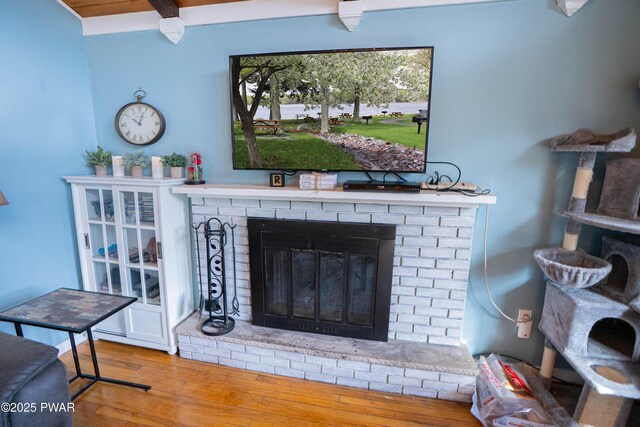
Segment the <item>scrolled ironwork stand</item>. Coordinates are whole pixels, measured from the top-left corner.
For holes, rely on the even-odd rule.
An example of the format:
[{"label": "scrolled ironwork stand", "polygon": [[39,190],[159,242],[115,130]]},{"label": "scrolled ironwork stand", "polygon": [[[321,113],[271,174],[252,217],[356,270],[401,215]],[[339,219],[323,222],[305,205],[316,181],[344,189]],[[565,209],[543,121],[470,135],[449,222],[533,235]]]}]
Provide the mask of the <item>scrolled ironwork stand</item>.
[{"label": "scrolled ironwork stand", "polygon": [[[203,299],[202,282],[200,278],[200,313],[206,310],[209,316],[202,324],[200,328],[203,334],[214,336],[227,334],[234,329],[235,321],[229,314],[227,301],[228,297],[225,270],[225,248],[227,244],[227,230],[231,231],[234,269],[234,286],[236,281],[235,266],[235,245],[233,233],[235,226],[228,223],[222,223],[218,218],[211,218],[194,227],[196,234],[196,245],[198,261],[198,276],[201,277],[200,260],[199,230],[203,226],[206,245],[207,273],[207,301]],[[234,295],[233,314],[237,314],[236,305],[236,296]]]}]

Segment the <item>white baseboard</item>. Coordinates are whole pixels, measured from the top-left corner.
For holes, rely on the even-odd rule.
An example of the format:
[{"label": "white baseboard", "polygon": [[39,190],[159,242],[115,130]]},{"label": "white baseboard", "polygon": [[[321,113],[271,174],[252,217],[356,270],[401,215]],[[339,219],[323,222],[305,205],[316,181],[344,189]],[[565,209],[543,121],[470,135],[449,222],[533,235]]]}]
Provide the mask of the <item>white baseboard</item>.
[{"label": "white baseboard", "polygon": [[[58,348],[59,352],[58,356],[60,356],[71,350],[71,344],[70,339],[67,339],[63,341],[56,345],[56,348]],[[75,335],[75,339],[76,345],[77,345],[87,340],[86,332],[81,334],[77,334]]]},{"label": "white baseboard", "polygon": [[570,369],[554,368],[553,373],[554,377],[566,382],[573,384],[578,384],[580,385],[584,384],[584,381],[575,370]]}]

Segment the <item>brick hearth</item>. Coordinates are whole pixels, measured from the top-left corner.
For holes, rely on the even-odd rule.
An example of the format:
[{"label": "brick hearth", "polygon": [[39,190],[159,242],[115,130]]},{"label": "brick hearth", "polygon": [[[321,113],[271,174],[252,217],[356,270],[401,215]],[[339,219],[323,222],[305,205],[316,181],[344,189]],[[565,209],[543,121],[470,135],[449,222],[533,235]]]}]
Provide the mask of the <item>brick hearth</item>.
[{"label": "brick hearth", "polygon": [[[429,193],[425,194],[349,193],[338,191],[311,191],[242,186],[211,186],[197,187],[183,186],[174,190],[190,196],[194,224],[212,217],[237,225],[235,232],[237,284],[240,313],[236,330],[223,337],[206,337],[199,332],[196,315],[178,328],[181,356],[253,370],[365,388],[457,400],[469,400],[476,369],[466,347],[460,340],[477,205],[496,202],[494,197],[469,198],[459,195]],[[260,328],[249,324],[251,312],[247,217],[367,223],[393,224],[397,226],[388,342],[374,348],[365,343],[361,350],[372,354],[351,353],[344,348],[336,352],[326,351],[327,343],[314,341],[317,335]],[[438,356],[423,364],[414,358],[400,357],[393,347],[419,354],[432,353]],[[348,344],[362,340],[345,339]],[[452,357],[458,364],[446,360]],[[273,342],[274,332],[279,338]],[[383,353],[394,357],[379,356]]]}]

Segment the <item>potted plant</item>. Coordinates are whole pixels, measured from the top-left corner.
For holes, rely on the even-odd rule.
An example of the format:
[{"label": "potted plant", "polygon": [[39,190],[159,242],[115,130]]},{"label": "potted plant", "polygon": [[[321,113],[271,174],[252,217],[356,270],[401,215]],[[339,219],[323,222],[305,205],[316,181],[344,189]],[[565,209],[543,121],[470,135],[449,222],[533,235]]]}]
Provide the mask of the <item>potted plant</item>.
[{"label": "potted plant", "polygon": [[87,161],[89,166],[95,166],[95,171],[97,176],[107,176],[107,167],[111,162],[112,154],[108,151],[104,151],[102,147],[98,145],[96,151],[92,151],[86,150]]},{"label": "potted plant", "polygon": [[148,158],[143,151],[139,151],[132,152],[126,153],[123,157],[125,168],[131,170],[131,176],[136,177],[143,177],[143,170],[148,164]]},{"label": "potted plant", "polygon": [[187,160],[186,156],[174,152],[173,154],[162,156],[161,160],[164,166],[170,167],[170,174],[171,178],[183,178],[183,168],[187,165]]}]

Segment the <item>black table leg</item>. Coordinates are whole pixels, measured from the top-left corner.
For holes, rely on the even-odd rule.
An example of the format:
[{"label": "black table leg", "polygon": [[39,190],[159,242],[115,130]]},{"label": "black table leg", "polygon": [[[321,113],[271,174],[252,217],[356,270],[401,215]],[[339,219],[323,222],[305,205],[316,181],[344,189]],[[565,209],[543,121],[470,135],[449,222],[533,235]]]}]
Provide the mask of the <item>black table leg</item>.
[{"label": "black table leg", "polygon": [[75,340],[73,332],[69,332],[69,335],[71,347],[73,355],[76,372],[76,376],[72,379],[69,381],[71,382],[78,378],[82,374],[79,359]]},{"label": "black table leg", "polygon": [[87,332],[88,339],[90,347],[91,355],[94,368],[94,372],[97,379],[100,379],[100,375],[97,358],[96,354],[95,349],[92,333],[90,329],[88,329]]},{"label": "black table leg", "polygon": [[21,337],[25,336],[23,334],[22,327],[20,323],[14,323],[15,331],[16,331],[16,335]]},{"label": "black table leg", "polygon": [[[144,389],[147,392],[152,386],[136,383],[103,377],[102,377],[99,370],[98,362],[91,330],[88,328],[87,333],[91,354],[95,375],[82,374],[78,374],[77,377],[88,379],[92,380],[88,383],[80,390],[72,396],[72,400],[74,399],[98,381],[106,382],[115,384],[122,385]],[[79,369],[79,365],[78,363],[77,369]]]}]

